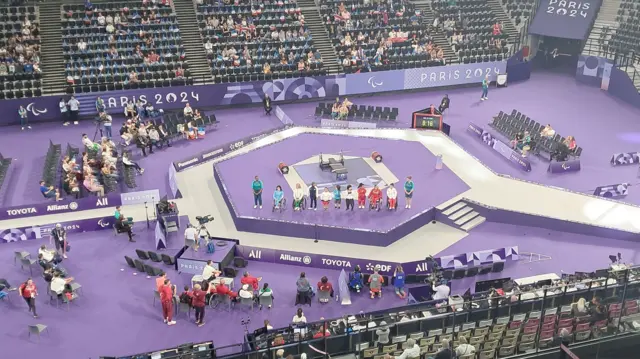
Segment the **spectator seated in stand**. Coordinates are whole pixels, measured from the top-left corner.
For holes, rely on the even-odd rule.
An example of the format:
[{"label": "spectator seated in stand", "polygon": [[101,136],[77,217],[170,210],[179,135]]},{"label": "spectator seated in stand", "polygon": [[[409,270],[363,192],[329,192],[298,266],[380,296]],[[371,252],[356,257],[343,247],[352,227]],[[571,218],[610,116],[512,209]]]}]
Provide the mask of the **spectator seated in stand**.
[{"label": "spectator seated in stand", "polygon": [[498,22],[488,2],[480,0],[461,0],[452,2],[447,0],[432,0],[432,8],[436,16],[434,26],[445,33],[458,56],[461,63],[471,63],[495,61],[501,61],[509,51],[507,47],[507,35],[502,34],[502,25]]},{"label": "spectator seated in stand", "polygon": [[63,200],[61,199],[59,190],[57,189],[53,186],[47,186],[45,182],[46,181],[40,181],[40,191],[45,198],[55,198],[56,202],[57,201]]},{"label": "spectator seated in stand", "polygon": [[[312,38],[300,9],[295,0],[287,0],[281,1],[269,0],[257,3],[246,0],[238,0],[230,4],[210,0],[206,0],[196,6],[197,15],[204,46],[216,82],[235,82],[277,79],[286,77],[317,76],[327,74],[323,69],[322,57],[319,52],[315,49]],[[300,60],[304,65],[302,69],[298,65]]]},{"label": "spectator seated in stand", "polygon": [[20,6],[18,7],[2,7],[0,13],[0,27],[2,31],[0,35],[0,100],[38,96],[42,95],[41,89],[40,48],[41,43],[39,19],[39,8],[35,6]]},{"label": "spectator seated in stand", "polygon": [[413,4],[405,0],[389,2],[366,2],[362,3],[356,0],[338,1],[333,0],[322,4],[320,11],[341,64],[345,72],[378,71],[402,68],[411,68],[441,65],[444,61],[436,59],[437,51],[433,55],[426,50],[428,45],[431,50],[432,38],[426,27],[421,24],[422,14]]},{"label": "spectator seated in stand", "polygon": [[180,68],[186,71],[188,67],[175,12],[168,2],[150,1],[137,2],[111,2],[96,4],[90,10],[81,5],[63,4],[62,34],[67,83],[75,93],[183,85],[187,84],[184,78],[176,78],[175,69]]}]

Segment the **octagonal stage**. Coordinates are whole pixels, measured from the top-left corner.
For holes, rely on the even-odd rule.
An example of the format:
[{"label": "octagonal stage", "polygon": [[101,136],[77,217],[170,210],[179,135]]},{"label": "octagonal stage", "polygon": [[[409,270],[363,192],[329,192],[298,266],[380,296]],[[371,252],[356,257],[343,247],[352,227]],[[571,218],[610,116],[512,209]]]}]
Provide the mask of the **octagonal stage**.
[{"label": "octagonal stage", "polygon": [[[214,165],[214,177],[222,191],[224,199],[238,231],[260,233],[380,246],[387,246],[431,221],[435,218],[435,207],[470,188],[448,168],[435,169],[437,157],[419,142],[380,139],[340,135],[309,134],[305,133],[284,140],[220,162]],[[361,209],[346,212],[344,200],[341,209],[334,209],[332,204],[327,212],[320,209],[297,212],[292,210],[291,203],[294,183],[307,183],[312,181],[329,186],[339,183],[344,190],[346,183],[362,182],[369,185],[378,184],[382,187],[395,182],[399,193],[399,209],[395,211],[382,210],[378,212]],[[344,153],[345,165],[349,171],[347,180],[338,180],[329,173],[320,171],[318,156],[322,152],[324,158],[335,157],[340,152]],[[254,209],[251,183],[257,174],[264,183],[263,209]],[[272,210],[273,202],[272,195],[276,185],[282,185],[289,207],[282,212]],[[415,187],[412,209],[406,209],[402,186],[407,175],[413,176]],[[283,176],[278,169],[279,162],[287,163],[291,170],[289,174]],[[379,152],[384,158],[383,163],[375,163],[370,157],[373,151]]]}]

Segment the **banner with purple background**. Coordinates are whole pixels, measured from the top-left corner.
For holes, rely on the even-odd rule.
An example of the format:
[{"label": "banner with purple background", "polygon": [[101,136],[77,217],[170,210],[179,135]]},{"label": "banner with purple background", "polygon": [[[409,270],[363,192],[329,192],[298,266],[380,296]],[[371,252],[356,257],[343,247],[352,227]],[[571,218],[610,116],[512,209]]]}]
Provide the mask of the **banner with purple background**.
[{"label": "banner with purple background", "polygon": [[580,159],[576,158],[570,160],[558,162],[555,161],[550,163],[548,168],[548,172],[553,173],[563,173],[580,171],[581,167]]},{"label": "banner with purple background", "polygon": [[519,153],[503,142],[499,140],[479,126],[472,123],[470,123],[467,129],[467,131],[483,141],[488,146],[497,152],[519,168],[527,172],[531,171],[531,165],[528,159],[524,157]]},{"label": "banner with purple background", "polygon": [[9,207],[0,209],[0,220],[6,220],[19,218],[30,217],[88,210],[118,206],[122,204],[121,194],[110,194],[105,197],[88,197],[75,200],[68,200],[57,202],[47,202],[35,204]]},{"label": "banner with purple background", "polygon": [[[494,80],[496,73],[506,73],[506,61],[499,61],[471,64],[465,64],[370,73],[344,74],[330,76],[283,79],[242,83],[215,84],[199,86],[183,86],[110,91],[75,95],[80,103],[80,116],[96,116],[95,99],[100,96],[104,101],[108,113],[122,113],[125,104],[130,100],[135,101],[139,99],[144,103],[151,103],[155,109],[172,110],[182,109],[188,103],[198,108],[260,103],[266,93],[276,102],[315,98],[334,98],[339,96],[411,89],[431,88],[478,83],[489,73]],[[60,119],[58,103],[61,96],[44,96],[46,97],[26,98],[0,101],[0,111],[7,115],[0,121],[2,125],[19,123],[18,107],[22,105],[27,109],[29,121],[33,123]]]},{"label": "banner with purple background", "polygon": [[541,0],[533,21],[529,28],[529,33],[537,35],[550,36],[561,38],[582,40],[586,39],[588,35],[594,20],[598,13],[603,0],[572,1],[560,0]]},{"label": "banner with purple background", "polygon": [[179,172],[186,170],[194,166],[214,160],[232,151],[236,150],[270,135],[288,128],[289,127],[283,125],[279,127],[248,136],[246,138],[238,140],[222,145],[210,149],[173,163],[176,171]]},{"label": "banner with purple background", "polygon": [[[343,269],[348,272],[353,271],[356,265],[360,267],[363,272],[370,273],[378,266],[381,275],[392,275],[397,264],[402,264],[406,274],[425,274],[430,272],[432,268],[426,260],[403,263],[399,263],[333,256],[318,254],[312,254],[238,245],[235,254],[249,260],[282,264],[295,265],[305,267],[319,268],[339,270]],[[505,261],[518,260],[518,247],[506,247],[502,248],[471,252],[463,254],[442,256],[434,260],[445,269],[458,269]]]},{"label": "banner with purple background", "polygon": [[[52,224],[40,225],[27,227],[4,229],[0,229],[0,243],[6,243],[19,241],[36,240],[47,238],[56,224]],[[105,217],[59,222],[65,229],[68,235],[69,234],[102,230],[107,230],[113,228],[113,216]],[[74,241],[70,235],[69,242]]]},{"label": "banner with purple background", "polygon": [[610,185],[604,186],[600,186],[595,189],[593,195],[608,198],[612,198],[623,197],[628,195],[630,184],[628,183],[621,183],[619,184]]}]

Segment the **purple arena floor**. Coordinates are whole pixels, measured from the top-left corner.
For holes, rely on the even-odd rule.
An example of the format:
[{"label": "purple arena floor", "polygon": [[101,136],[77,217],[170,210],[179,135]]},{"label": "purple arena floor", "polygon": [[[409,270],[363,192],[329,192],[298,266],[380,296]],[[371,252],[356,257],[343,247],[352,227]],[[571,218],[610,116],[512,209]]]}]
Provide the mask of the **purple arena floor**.
[{"label": "purple arena floor", "polygon": [[[10,301],[0,302],[0,314],[7,325],[0,326],[0,335],[3,339],[4,355],[11,357],[23,355],[26,348],[33,357],[47,357],[76,359],[106,355],[124,355],[164,348],[190,342],[213,340],[218,348],[241,342],[243,331],[240,321],[248,316],[251,320],[250,330],[257,329],[266,318],[276,327],[287,326],[294,312],[295,281],[300,271],[304,270],[313,283],[325,275],[334,283],[339,275],[337,271],[254,262],[250,262],[247,270],[260,277],[274,289],[275,303],[273,309],[249,313],[248,309],[235,308],[230,312],[207,310],[207,326],[199,329],[182,314],[177,317],[178,324],[173,328],[162,325],[159,304],[153,305],[154,280],[142,275],[134,275],[123,259],[124,254],[135,257],[135,248],[153,250],[152,231],[140,230],[135,244],[130,244],[121,236],[116,239],[110,231],[86,233],[72,236],[73,250],[63,265],[83,288],[81,296],[69,311],[47,304],[45,285],[39,269],[34,268],[34,278],[41,294],[36,300],[40,318],[35,319],[28,315],[26,304],[12,292]],[[454,281],[452,291],[458,294],[475,285],[475,281],[501,277],[517,278],[552,272],[590,271],[606,265],[608,253],[620,252],[626,261],[637,263],[640,259],[640,245],[630,242],[547,231],[534,228],[487,223],[475,230],[467,237],[437,255],[456,254],[469,251],[515,245],[519,246],[521,252],[534,252],[550,255],[553,259],[535,263],[514,262],[508,264],[503,272]],[[304,307],[306,317],[311,321],[366,311],[374,311],[403,305],[403,301],[392,295],[385,295],[381,300],[371,300],[364,295],[352,296],[352,306],[342,306],[333,301],[323,306],[314,301],[312,307]],[[13,252],[21,249],[35,254],[41,241],[4,243],[0,248],[0,274],[16,286],[30,274],[13,265]],[[36,338],[27,339],[27,324],[41,323],[49,326],[50,338],[45,334],[39,343]],[[189,282],[192,275],[180,274],[161,264],[155,264],[168,271],[168,277],[180,288]],[[181,243],[170,241],[167,253],[175,253]],[[219,355],[231,353],[231,349],[221,351]],[[109,332],[108,340],[103,336]]]},{"label": "purple arena floor", "polygon": [[[85,132],[92,138],[95,131],[95,126],[92,121],[81,121],[79,125],[64,127],[60,124],[50,123],[34,125],[32,130],[21,131],[18,126],[3,127],[0,137],[0,153],[5,157],[13,158],[14,171],[4,186],[9,186],[7,195],[0,207],[7,207],[46,201],[39,192],[38,183],[41,178],[44,159],[50,140],[57,144],[62,144],[63,152],[68,142],[82,149],[81,136]],[[192,141],[181,140],[174,143],[172,147],[154,151],[152,155],[143,158],[136,148],[135,152],[138,162],[145,170],[144,175],[136,176],[137,190],[160,189],[161,196],[171,192],[168,187],[168,168],[171,163],[208,149],[254,133],[258,133],[282,125],[275,116],[265,116],[260,108],[248,108],[242,110],[242,116],[238,110],[223,110],[214,112],[219,122],[218,128],[207,133],[204,139]],[[124,121],[124,117],[114,115],[113,132],[114,136]]]},{"label": "purple arena floor", "polygon": [[[624,183],[638,184],[638,165],[612,167],[608,161],[614,153],[638,151],[640,140],[640,114],[639,110],[611,96],[599,89],[578,83],[573,76],[547,72],[535,72],[528,81],[512,84],[502,89],[490,88],[489,101],[479,101],[480,90],[467,88],[446,91],[451,100],[451,107],[445,114],[444,119],[451,127],[451,138],[495,172],[525,180],[591,194],[597,186]],[[540,123],[550,123],[561,136],[573,135],[583,150],[581,158],[582,170],[576,173],[558,174],[547,173],[548,162],[532,156],[532,171],[527,173],[517,168],[465,130],[471,121],[497,134],[488,124],[499,111],[510,112],[515,108]],[[411,112],[439,103],[445,91],[427,92],[357,98],[350,98],[356,105],[372,105],[391,104],[399,109],[398,122],[391,127],[410,128]],[[311,126],[319,125],[310,114],[314,112],[315,104],[293,104],[282,107],[297,124]],[[627,197],[617,199],[625,202],[640,205],[640,192],[631,187]]]},{"label": "purple arena floor", "polygon": [[[331,135],[302,134],[277,143],[222,162],[217,165],[221,177],[238,216],[279,220],[284,220],[312,225],[339,226],[387,231],[415,215],[439,204],[467,190],[469,187],[446,167],[441,170],[434,170],[436,157],[420,143],[414,142]],[[354,213],[345,214],[345,203],[340,211],[330,206],[329,210],[295,212],[288,208],[282,212],[271,210],[273,203],[272,195],[276,186],[281,184],[290,205],[292,197],[292,191],[278,170],[276,165],[281,161],[291,165],[311,157],[316,157],[319,153],[336,154],[341,150],[345,152],[345,156],[355,156],[368,157],[374,149],[383,155],[385,166],[401,181],[395,185],[401,194],[406,176],[412,175],[415,185],[413,204],[411,209],[404,209],[404,198],[400,198],[400,207],[395,213],[384,210],[376,213],[356,209]],[[259,175],[264,184],[263,209],[254,209],[251,183],[255,175]],[[414,158],[419,158],[419,166]]]}]

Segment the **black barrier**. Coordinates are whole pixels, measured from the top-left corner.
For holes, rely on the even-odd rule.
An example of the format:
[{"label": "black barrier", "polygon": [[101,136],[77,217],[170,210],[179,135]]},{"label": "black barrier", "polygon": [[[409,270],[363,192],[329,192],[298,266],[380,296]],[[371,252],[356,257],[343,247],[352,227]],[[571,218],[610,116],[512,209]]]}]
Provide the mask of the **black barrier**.
[{"label": "black barrier", "polygon": [[[640,314],[626,314],[630,305],[640,299],[640,267],[608,272],[606,278],[581,279],[577,277],[560,285],[522,291],[508,296],[489,296],[487,292],[474,294],[473,298],[454,307],[446,305],[437,307],[436,302],[432,301],[365,314],[356,313],[344,322],[347,317],[305,324],[301,326],[291,326],[268,331],[260,327],[247,335],[244,343],[216,348],[216,357],[225,359],[251,359],[266,355],[267,357],[275,356],[277,349],[284,349],[285,355],[299,355],[305,353],[309,358],[321,355],[326,358],[349,353],[363,356],[365,348],[377,348],[374,344],[377,337],[375,331],[380,328],[381,321],[385,320],[391,342],[396,341],[396,349],[389,353],[393,354],[403,350],[400,343],[414,337],[425,357],[435,356],[432,345],[426,345],[430,338],[441,339],[449,335],[456,339],[458,333],[468,332],[483,325],[510,323],[515,318],[522,318],[522,326],[527,318],[533,318],[533,312],[540,316],[534,332],[542,333],[544,316],[554,312],[554,320],[561,320],[565,314],[571,317],[572,304],[580,298],[590,300],[595,297],[602,298],[602,304],[620,305],[617,310],[610,313],[603,321],[597,321],[595,325],[589,326],[587,338],[581,339],[579,345],[597,345],[601,340],[610,340],[613,338],[634,335],[640,337],[638,332],[629,333],[634,330],[631,322],[640,319]],[[554,327],[552,337],[540,339],[536,336],[534,347],[521,354],[516,347],[513,354],[508,357],[522,358],[540,353],[558,352],[560,340],[558,340],[558,328]],[[534,293],[543,294],[534,299],[528,299]],[[604,326],[598,327],[598,322],[606,322]],[[592,317],[586,317],[587,325]],[[329,336],[322,335],[328,329]],[[380,351],[372,356],[382,355]]]}]

